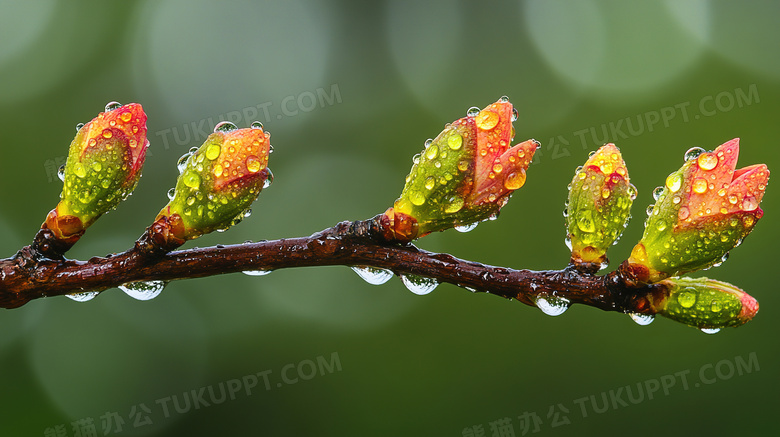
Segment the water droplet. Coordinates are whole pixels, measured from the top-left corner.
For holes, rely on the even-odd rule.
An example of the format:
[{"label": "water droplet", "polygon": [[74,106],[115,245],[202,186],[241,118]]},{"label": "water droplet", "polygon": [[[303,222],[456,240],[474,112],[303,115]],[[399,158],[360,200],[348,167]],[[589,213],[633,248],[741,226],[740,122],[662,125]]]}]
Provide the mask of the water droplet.
[{"label": "water droplet", "polygon": [[656,187],[653,192],[652,195],[655,201],[658,201],[664,191],[664,188],[662,187]]},{"label": "water droplet", "polygon": [[610,197],[611,191],[607,188],[603,188],[601,192],[601,194],[602,198],[606,199]]},{"label": "water droplet", "polygon": [[698,147],[692,147],[686,151],[684,156],[684,160],[687,161],[698,158],[701,154],[705,152],[706,151],[702,148]]},{"label": "water droplet", "polygon": [[652,215],[655,206],[653,203],[646,208],[646,213],[648,217]]},{"label": "water droplet", "polygon": [[200,186],[200,178],[196,172],[190,171],[183,175],[182,178],[183,183],[188,187],[196,189]]},{"label": "water droplet", "polygon": [[473,223],[467,224],[463,224],[454,226],[454,229],[459,232],[466,233],[471,231],[476,228],[479,223],[480,222],[475,222]]},{"label": "water droplet", "polygon": [[213,168],[213,172],[215,176],[215,177],[219,177],[223,174],[224,170],[224,168],[222,165],[218,164],[216,164]]},{"label": "water droplet", "polygon": [[65,296],[76,302],[86,302],[96,297],[100,292],[85,292],[66,294]]},{"label": "water droplet", "polygon": [[266,168],[267,175],[263,185],[263,189],[269,188],[268,187],[272,184],[274,180],[274,176],[270,168]]},{"label": "water droplet", "polygon": [[380,285],[386,283],[393,275],[392,271],[385,269],[368,266],[353,266],[350,268],[364,280],[371,285]]},{"label": "water droplet", "polygon": [[716,334],[716,333],[720,332],[721,329],[719,328],[700,328],[700,331],[706,334]]},{"label": "water droplet", "polygon": [[438,147],[435,145],[429,144],[426,149],[425,151],[425,155],[428,160],[432,160],[436,158],[438,154]]},{"label": "water droplet", "polygon": [[62,181],[64,182],[65,180],[65,165],[61,165],[58,169],[57,174],[58,178]]},{"label": "water droplet", "polygon": [[257,173],[262,167],[262,163],[260,159],[256,156],[254,155],[249,155],[251,156],[247,157],[246,162],[247,170],[251,173]]},{"label": "water droplet", "polygon": [[629,315],[633,321],[642,326],[650,325],[655,319],[655,315],[651,314],[629,313]]},{"label": "water droplet", "polygon": [[152,281],[142,281],[126,283],[119,286],[119,288],[129,296],[137,300],[150,300],[158,296],[166,286],[166,281],[154,280]]},{"label": "water droplet", "polygon": [[556,296],[544,296],[540,295],[536,297],[535,302],[536,306],[545,314],[552,316],[557,316],[563,314],[570,307],[570,302],[568,299]]},{"label": "water droplet", "polygon": [[759,204],[756,198],[752,195],[748,195],[743,199],[742,204],[742,210],[747,211],[753,211],[757,209]]},{"label": "water droplet", "polygon": [[520,168],[518,171],[508,174],[504,182],[504,187],[508,190],[516,190],[522,187],[526,181],[526,173],[524,169]]},{"label": "water droplet", "polygon": [[432,190],[435,186],[435,178],[431,176],[430,176],[426,178],[425,184],[425,188],[428,190]]},{"label": "water droplet", "polygon": [[460,211],[464,205],[464,199],[459,196],[453,196],[448,199],[448,203],[445,207],[444,212],[450,214]]},{"label": "water droplet", "polygon": [[684,206],[680,208],[678,212],[678,217],[680,220],[684,220],[688,218],[690,214],[690,212],[688,208]]},{"label": "water droplet", "polygon": [[628,190],[627,191],[631,200],[634,200],[636,197],[638,192],[636,188],[633,184],[629,184]]},{"label": "water droplet", "polygon": [[449,148],[453,150],[457,150],[461,148],[463,140],[461,135],[456,133],[454,133],[448,138],[447,143]]},{"label": "water droplet", "polygon": [[476,107],[470,107],[467,111],[467,116],[470,117],[474,117],[478,115],[480,111],[480,108]]},{"label": "water droplet", "polygon": [[513,122],[517,120],[519,116],[519,114],[516,108],[513,108],[512,110],[511,121]]},{"label": "water droplet", "polygon": [[251,217],[252,211],[251,209],[247,209],[241,214],[240,215],[245,219]]},{"label": "water droplet", "polygon": [[84,178],[86,175],[86,170],[85,166],[81,163],[76,163],[73,167],[73,172],[76,176],[80,178]]},{"label": "water droplet", "polygon": [[667,225],[665,221],[660,219],[656,225],[657,230],[659,231],[663,231],[666,229]]},{"label": "water droplet", "polygon": [[242,273],[249,276],[263,276],[271,273],[273,271],[271,270],[246,270],[248,271],[243,271]]},{"label": "water droplet", "polygon": [[510,102],[508,96],[504,95],[499,98],[499,102],[504,103]]},{"label": "water droplet", "polygon": [[221,147],[217,144],[211,143],[206,149],[205,155],[207,159],[212,160],[216,160],[219,156],[221,151]]},{"label": "water droplet", "polygon": [[708,171],[713,169],[718,165],[718,160],[717,156],[711,153],[703,153],[698,156],[698,165],[702,170]]},{"label": "water droplet", "polygon": [[707,181],[703,178],[696,178],[693,182],[693,191],[698,194],[702,194],[706,192],[708,188],[708,184]]},{"label": "water droplet", "polygon": [[78,123],[76,126],[76,132],[79,132],[85,125],[85,123]]},{"label": "water droplet", "polygon": [[177,168],[180,174],[185,170],[187,162],[191,155],[191,153],[187,153],[187,154],[182,155],[177,162]]},{"label": "water droplet", "polygon": [[175,196],[175,188],[170,188],[167,193],[167,198],[168,196],[169,200],[173,200]]},{"label": "water droplet", "polygon": [[722,304],[717,300],[713,300],[711,303],[710,308],[712,312],[720,312],[722,309]]},{"label": "water droplet", "polygon": [[500,116],[495,112],[488,110],[484,110],[479,113],[476,118],[475,122],[478,128],[484,130],[489,130],[494,128],[498,124]]},{"label": "water droplet", "polygon": [[115,101],[111,101],[105,105],[105,111],[107,112],[112,111],[122,106],[121,103]]},{"label": "water droplet", "polygon": [[577,218],[577,225],[579,229],[583,232],[590,233],[595,231],[595,223],[593,218],[592,211],[588,210],[584,210],[580,212]]},{"label": "water droplet", "polygon": [[262,129],[264,128],[263,124],[259,121],[254,121],[250,124],[250,128],[255,129]]},{"label": "water droplet", "polygon": [[400,278],[405,287],[415,294],[420,295],[425,295],[433,291],[439,284],[436,279],[415,275],[405,275],[401,274]]},{"label": "water droplet", "polygon": [[696,302],[696,292],[689,290],[683,290],[677,297],[678,302],[682,307],[687,308],[691,308]]},{"label": "water droplet", "polygon": [[412,204],[419,206],[423,205],[425,202],[425,198],[421,192],[417,191],[410,191],[409,194],[409,198]]},{"label": "water droplet", "polygon": [[215,126],[213,132],[229,132],[238,129],[236,125],[231,122],[227,121],[222,121]]}]

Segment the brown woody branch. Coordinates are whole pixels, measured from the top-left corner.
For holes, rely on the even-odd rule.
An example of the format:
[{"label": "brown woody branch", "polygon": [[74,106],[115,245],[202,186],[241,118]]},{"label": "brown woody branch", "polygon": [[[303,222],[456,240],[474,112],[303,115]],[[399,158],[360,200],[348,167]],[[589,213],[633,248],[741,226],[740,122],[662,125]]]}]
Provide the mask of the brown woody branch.
[{"label": "brown woody branch", "polygon": [[41,244],[26,246],[11,258],[0,260],[0,307],[15,308],[37,298],[89,291],[102,291],[128,282],[158,280],[166,281],[210,276],[250,270],[274,270],[283,268],[332,265],[369,266],[391,270],[396,274],[410,274],[424,276],[478,291],[518,300],[533,307],[537,296],[552,295],[577,303],[611,311],[652,314],[653,310],[648,300],[653,294],[665,293],[659,286],[636,286],[625,280],[619,271],[602,276],[595,275],[586,268],[576,268],[572,265],[563,270],[547,271],[516,270],[486,265],[456,258],[450,255],[427,252],[414,246],[388,243],[381,235],[378,216],[368,221],[344,222],[308,237],[304,237],[185,250],[163,253],[150,248],[150,229],[139,239],[134,248],[123,253],[102,257],[94,257],[87,261],[48,259],[35,248]]}]

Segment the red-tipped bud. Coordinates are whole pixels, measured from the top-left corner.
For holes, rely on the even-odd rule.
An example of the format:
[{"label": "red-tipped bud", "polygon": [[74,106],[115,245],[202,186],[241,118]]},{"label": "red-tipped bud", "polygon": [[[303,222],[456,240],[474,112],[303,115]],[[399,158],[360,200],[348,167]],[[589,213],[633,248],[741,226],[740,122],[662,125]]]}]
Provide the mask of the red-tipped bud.
[{"label": "red-tipped bud", "polygon": [[515,133],[511,122],[516,118],[516,112],[506,97],[480,111],[475,108],[469,111],[468,116],[449,124],[435,139],[427,141],[423,153],[414,157],[414,163],[400,198],[386,211],[382,221],[387,237],[392,240],[407,242],[435,231],[440,231],[458,226],[466,226],[486,219],[497,214],[506,203],[514,190],[521,188],[526,181],[526,170],[539,143],[531,139],[510,148]]},{"label": "red-tipped bud", "polygon": [[107,211],[114,208],[133,191],[138,182],[148,146],[146,122],[147,118],[140,104],[132,103],[123,106],[113,102],[106,106],[106,111],[81,127],[71,144],[63,175],[64,185],[60,201],[56,208],[49,213],[41,228],[50,230],[55,238],[65,245],[65,250],[75,243],[89,226]]},{"label": "red-tipped bud", "polygon": [[255,201],[262,189],[272,181],[272,175],[267,166],[270,150],[270,133],[264,132],[260,123],[255,123],[252,128],[237,129],[231,124],[224,124],[218,126],[201,147],[184,156],[180,162],[180,175],[170,201],[161,211],[150,229],[158,238],[157,245],[170,250],[190,240],[215,230],[225,230],[245,217],[251,204]]},{"label": "red-tipped bud", "polygon": [[737,246],[752,230],[764,213],[759,207],[769,179],[769,172],[765,164],[754,165],[735,171],[739,150],[739,138],[723,144],[711,152],[705,152],[701,149],[691,149],[686,155],[686,161],[681,169],[669,175],[664,186],[656,189],[654,196],[657,201],[649,215],[642,240],[634,247],[627,267],[640,282],[655,282],[665,278],[710,267],[721,262],[730,250]]}]

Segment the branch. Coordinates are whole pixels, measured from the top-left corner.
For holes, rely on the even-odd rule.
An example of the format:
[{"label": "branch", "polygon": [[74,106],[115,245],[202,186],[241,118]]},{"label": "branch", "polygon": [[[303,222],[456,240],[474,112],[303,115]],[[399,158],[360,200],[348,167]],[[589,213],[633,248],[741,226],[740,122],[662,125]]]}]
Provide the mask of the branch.
[{"label": "branch", "polygon": [[94,257],[87,261],[69,260],[53,260],[40,256],[31,245],[24,248],[11,258],[0,260],[0,306],[6,308],[18,307],[33,299],[89,291],[102,291],[128,282],[158,280],[167,281],[254,270],[275,270],[283,268],[332,265],[367,266],[391,270],[398,275],[419,275],[473,290],[497,295],[535,306],[538,296],[553,296],[608,311],[650,314],[654,312],[648,301],[652,293],[663,293],[662,286],[636,287],[624,280],[618,271],[602,277],[570,266],[564,270],[542,271],[518,270],[491,266],[456,258],[450,255],[428,252],[411,245],[388,244],[381,234],[381,215],[367,221],[345,222],[307,237],[294,238],[184,250],[161,254],[144,249],[150,230],[139,239],[134,248],[123,253],[104,257]]}]

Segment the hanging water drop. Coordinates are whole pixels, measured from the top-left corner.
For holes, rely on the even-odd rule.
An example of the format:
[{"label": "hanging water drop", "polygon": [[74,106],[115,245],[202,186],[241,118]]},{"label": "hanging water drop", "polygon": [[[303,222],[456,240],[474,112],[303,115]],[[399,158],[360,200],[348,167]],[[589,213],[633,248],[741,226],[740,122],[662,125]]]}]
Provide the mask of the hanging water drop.
[{"label": "hanging water drop", "polygon": [[552,316],[557,316],[563,314],[570,307],[570,302],[568,299],[556,296],[546,296],[540,295],[536,297],[535,302],[536,306],[545,314]]},{"label": "hanging water drop", "polygon": [[95,291],[91,291],[89,292],[85,292],[66,294],[65,296],[77,302],[86,302],[96,297],[100,293]]},{"label": "hanging water drop", "polygon": [[121,103],[115,101],[111,101],[105,105],[105,111],[107,112],[112,111],[122,106]]},{"label": "hanging water drop", "polygon": [[167,193],[167,197],[172,201],[174,199],[175,195],[175,188],[170,188]]},{"label": "hanging water drop", "polygon": [[721,329],[719,328],[700,328],[700,331],[706,334],[716,334],[716,333],[720,332]]},{"label": "hanging water drop", "polygon": [[385,269],[368,266],[351,266],[351,269],[360,276],[363,280],[372,285],[380,285],[386,283],[393,275],[392,271]]},{"label": "hanging water drop", "polygon": [[191,153],[187,153],[187,154],[182,155],[177,162],[177,168],[180,174],[185,170],[187,163],[187,162],[191,155]]},{"label": "hanging water drop", "polygon": [[519,114],[516,108],[513,108],[512,110],[511,121],[513,122],[517,120],[519,116]]},{"label": "hanging water drop", "polygon": [[475,222],[476,223],[464,224],[454,226],[454,229],[459,232],[466,233],[471,231],[476,228],[479,223]]},{"label": "hanging water drop", "polygon": [[686,151],[684,155],[684,159],[685,161],[689,161],[697,158],[706,151],[703,148],[699,147],[692,147]]},{"label": "hanging water drop", "polygon": [[650,325],[655,319],[655,315],[651,314],[629,313],[629,315],[633,321],[642,326]]},{"label": "hanging water drop", "polygon": [[274,176],[270,168],[266,168],[266,172],[267,172],[266,178],[263,184],[263,189],[265,189],[271,186],[274,180]]},{"label": "hanging water drop", "polygon": [[215,126],[213,132],[229,132],[238,129],[236,125],[231,122],[227,121],[222,121]]},{"label": "hanging water drop", "polygon": [[251,276],[263,276],[271,273],[273,271],[271,270],[248,270],[241,272],[246,275]]},{"label": "hanging water drop", "polygon": [[656,187],[653,192],[652,194],[655,201],[658,201],[663,193],[664,192],[664,188],[662,187]]},{"label": "hanging water drop", "polygon": [[405,275],[401,274],[400,278],[405,287],[415,294],[420,295],[426,295],[433,291],[439,284],[436,279],[414,275]]},{"label": "hanging water drop", "polygon": [[65,165],[61,165],[58,169],[57,174],[58,178],[62,181],[64,182],[65,180]]},{"label": "hanging water drop", "polygon": [[129,296],[137,300],[141,300],[143,301],[150,300],[158,296],[166,286],[166,281],[154,280],[152,281],[141,281],[126,283],[119,286],[119,288]]}]

